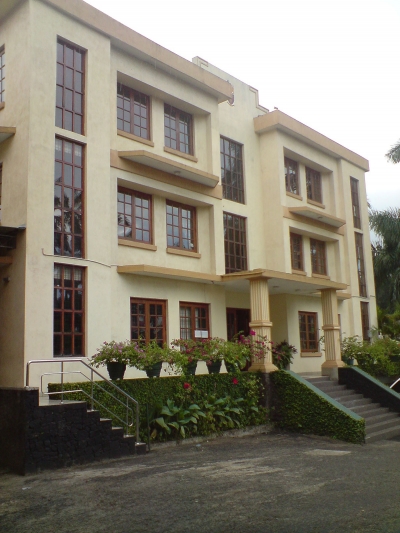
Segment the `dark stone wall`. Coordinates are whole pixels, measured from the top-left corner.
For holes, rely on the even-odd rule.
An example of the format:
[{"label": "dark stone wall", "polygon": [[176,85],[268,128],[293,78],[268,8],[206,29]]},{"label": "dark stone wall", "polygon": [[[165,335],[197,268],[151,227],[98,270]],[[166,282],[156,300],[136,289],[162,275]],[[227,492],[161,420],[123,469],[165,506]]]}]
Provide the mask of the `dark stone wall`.
[{"label": "dark stone wall", "polygon": [[101,419],[98,411],[87,411],[86,402],[76,402],[38,406],[38,389],[24,389],[0,389],[0,466],[5,467],[19,474],[23,474],[47,468],[57,468],[79,463],[85,463],[100,459],[115,458],[135,453],[135,437],[124,437],[122,428],[112,428],[110,419]]}]

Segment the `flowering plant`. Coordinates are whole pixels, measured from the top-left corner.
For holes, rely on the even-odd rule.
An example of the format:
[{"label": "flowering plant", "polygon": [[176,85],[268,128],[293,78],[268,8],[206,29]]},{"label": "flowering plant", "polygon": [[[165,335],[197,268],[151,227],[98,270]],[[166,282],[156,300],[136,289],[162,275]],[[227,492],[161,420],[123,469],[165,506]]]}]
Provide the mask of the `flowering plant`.
[{"label": "flowering plant", "polygon": [[200,361],[205,361],[207,365],[211,365],[214,361],[221,361],[223,358],[223,347],[225,340],[215,337],[216,338],[194,340],[190,339],[176,339],[172,341],[171,345],[180,350],[170,351],[170,360],[168,361],[180,370],[185,373],[188,365]]},{"label": "flowering plant", "polygon": [[161,347],[154,339],[146,345],[132,341],[129,346],[129,364],[136,367],[140,370],[144,370],[152,368],[154,364],[170,360],[170,350],[165,342]]},{"label": "flowering plant", "polygon": [[243,336],[242,334],[238,334],[233,341],[225,341],[222,346],[222,354],[225,364],[234,366],[238,369],[245,368],[246,362],[250,360],[251,356],[251,342],[248,338]]},{"label": "flowering plant", "polygon": [[126,365],[130,364],[129,351],[130,341],[121,342],[111,341],[109,342],[105,341],[95,354],[91,357],[90,362],[91,365],[97,368],[104,366],[108,363],[118,362]]},{"label": "flowering plant", "polygon": [[293,357],[297,352],[296,346],[291,345],[285,340],[272,347],[273,362],[280,370],[285,368],[293,362]]}]

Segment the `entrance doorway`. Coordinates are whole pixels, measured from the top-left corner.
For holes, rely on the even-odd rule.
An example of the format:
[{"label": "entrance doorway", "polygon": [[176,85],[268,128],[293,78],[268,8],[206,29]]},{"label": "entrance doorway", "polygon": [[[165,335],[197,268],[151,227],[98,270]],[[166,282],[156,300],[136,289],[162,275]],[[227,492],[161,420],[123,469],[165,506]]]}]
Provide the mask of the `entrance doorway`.
[{"label": "entrance doorway", "polygon": [[241,332],[246,336],[249,335],[250,331],[249,322],[250,324],[250,309],[232,308],[227,308],[227,340],[233,340],[234,336]]}]

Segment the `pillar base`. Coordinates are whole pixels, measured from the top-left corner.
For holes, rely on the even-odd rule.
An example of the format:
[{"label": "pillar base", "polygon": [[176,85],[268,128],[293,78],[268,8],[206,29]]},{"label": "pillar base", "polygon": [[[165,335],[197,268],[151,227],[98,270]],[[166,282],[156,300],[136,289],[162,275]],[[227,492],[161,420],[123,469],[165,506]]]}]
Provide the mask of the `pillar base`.
[{"label": "pillar base", "polygon": [[324,362],[321,366],[321,372],[322,376],[328,376],[332,379],[334,380],[338,380],[338,368],[344,367],[346,366],[344,362],[340,360],[329,360]]},{"label": "pillar base", "polygon": [[279,369],[271,362],[259,362],[255,363],[253,362],[248,370],[250,372],[258,372],[260,371],[264,373],[269,373],[275,371]]}]

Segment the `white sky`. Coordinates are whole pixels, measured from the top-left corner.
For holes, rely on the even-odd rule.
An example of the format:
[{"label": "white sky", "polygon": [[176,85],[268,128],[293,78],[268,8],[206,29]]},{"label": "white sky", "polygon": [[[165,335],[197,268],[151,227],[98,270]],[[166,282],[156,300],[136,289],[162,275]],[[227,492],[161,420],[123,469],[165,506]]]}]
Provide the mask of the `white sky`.
[{"label": "white sky", "polygon": [[260,104],[271,110],[275,107],[313,128],[369,160],[371,171],[366,175],[368,198],[374,208],[400,207],[400,164],[394,165],[386,161],[384,154],[400,137],[400,0],[336,0],[328,3],[321,0],[232,0],[226,3],[219,0],[202,0],[196,3],[185,0],[153,0],[141,5],[132,0],[86,0],[92,5],[161,45],[189,60],[195,56],[199,56],[259,90]]}]

